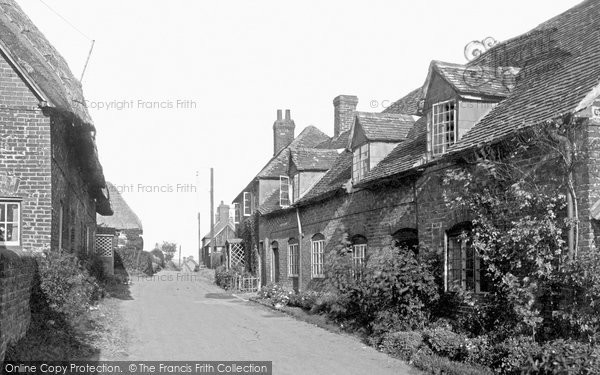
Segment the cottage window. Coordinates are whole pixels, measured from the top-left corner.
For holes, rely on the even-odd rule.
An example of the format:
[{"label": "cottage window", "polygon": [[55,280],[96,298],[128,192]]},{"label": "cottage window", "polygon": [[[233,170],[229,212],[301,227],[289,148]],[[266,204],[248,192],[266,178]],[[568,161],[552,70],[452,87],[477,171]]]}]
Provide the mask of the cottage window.
[{"label": "cottage window", "polygon": [[365,262],[366,258],[367,245],[367,241],[365,237],[361,236],[356,236],[353,240],[352,251],[352,255],[353,265],[358,268],[362,266]]},{"label": "cottage window", "polygon": [[279,189],[280,197],[280,206],[283,207],[288,207],[290,204],[290,184],[289,177],[285,176],[280,176],[280,191]]},{"label": "cottage window", "polygon": [[19,246],[21,242],[20,231],[20,219],[21,203],[14,201],[0,201],[0,245],[9,246]]},{"label": "cottage window", "polygon": [[299,198],[300,190],[300,186],[299,182],[300,178],[300,173],[298,173],[293,176],[291,191],[292,197],[292,202],[296,202]]},{"label": "cottage window", "polygon": [[312,237],[311,243],[311,277],[314,278],[320,277],[324,277],[324,267],[323,269],[324,261],[324,249],[325,239],[322,234],[317,234]]},{"label": "cottage window", "polygon": [[299,258],[298,245],[298,241],[294,239],[290,239],[288,242],[288,277],[297,277],[299,274]]},{"label": "cottage window", "polygon": [[234,224],[239,224],[241,220],[241,215],[240,204],[238,203],[234,203]]},{"label": "cottage window", "polygon": [[457,137],[456,114],[456,106],[454,100],[433,104],[431,119],[431,149],[434,156],[440,155],[446,152],[449,146],[455,143]]},{"label": "cottage window", "polygon": [[471,231],[470,224],[463,224],[455,227],[447,233],[447,239],[446,244],[447,248],[446,275],[446,290],[453,291],[460,289],[471,291],[477,293],[487,291],[487,281],[482,279],[481,270],[481,258],[476,252],[471,243],[470,234]]},{"label": "cottage window", "polygon": [[365,177],[366,174],[369,170],[369,144],[366,144],[356,148],[353,152],[353,172],[352,174],[353,178],[353,182],[358,182]]},{"label": "cottage window", "polygon": [[249,216],[251,215],[252,207],[252,196],[250,192],[244,192],[243,195],[243,215],[245,216]]}]

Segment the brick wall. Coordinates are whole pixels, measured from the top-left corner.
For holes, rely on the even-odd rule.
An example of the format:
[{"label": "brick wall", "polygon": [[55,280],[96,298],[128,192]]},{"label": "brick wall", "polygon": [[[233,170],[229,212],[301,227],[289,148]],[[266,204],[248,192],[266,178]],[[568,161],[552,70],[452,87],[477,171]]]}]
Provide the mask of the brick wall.
[{"label": "brick wall", "polygon": [[0,364],[4,358],[7,346],[17,341],[25,335],[31,321],[30,300],[33,285],[36,266],[35,261],[31,253],[27,253],[19,250],[14,250],[0,249]]}]

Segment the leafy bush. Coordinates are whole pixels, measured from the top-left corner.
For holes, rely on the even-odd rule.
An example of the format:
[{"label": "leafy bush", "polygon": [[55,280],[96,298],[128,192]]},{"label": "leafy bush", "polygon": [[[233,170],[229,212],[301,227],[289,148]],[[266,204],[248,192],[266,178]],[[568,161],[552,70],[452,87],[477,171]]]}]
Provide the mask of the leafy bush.
[{"label": "leafy bush", "polygon": [[399,332],[389,333],[383,337],[380,347],[383,352],[402,359],[408,361],[416,354],[423,344],[423,338],[420,332],[413,331],[403,331]]},{"label": "leafy bush", "polygon": [[537,355],[528,358],[523,367],[525,373],[538,374],[571,374],[575,375],[580,374],[600,374],[600,348],[596,348],[588,344],[570,340],[559,339],[554,341],[546,342]]},{"label": "leafy bush", "polygon": [[424,341],[432,350],[436,354],[451,358],[452,359],[463,359],[466,355],[466,338],[445,328],[437,328],[427,329],[423,331],[423,335]]},{"label": "leafy bush", "polygon": [[215,284],[223,289],[228,290],[232,288],[232,278],[237,275],[236,270],[232,269],[228,269],[224,266],[218,266],[215,272]]},{"label": "leafy bush", "polygon": [[261,288],[261,289],[258,293],[258,297],[265,299],[269,299],[274,306],[286,306],[290,300],[291,295],[293,295],[293,291],[277,283],[271,283]]},{"label": "leafy bush", "polygon": [[416,367],[428,373],[434,374],[455,375],[492,375],[493,373],[491,370],[481,366],[475,366],[460,362],[456,362],[444,357],[441,357],[435,354],[431,354],[424,352],[418,352],[413,358],[412,364]]},{"label": "leafy bush", "polygon": [[118,255],[124,267],[128,272],[135,271],[143,273],[147,275],[151,275],[154,273],[152,263],[153,256],[148,252],[139,250],[134,247],[129,247],[127,248],[119,248],[115,249],[115,259]]},{"label": "leafy bush", "polygon": [[518,373],[520,369],[524,368],[528,360],[536,356],[540,353],[541,349],[538,343],[534,341],[532,337],[521,336],[517,337],[510,337],[494,347],[492,359],[489,365],[502,373],[507,374]]},{"label": "leafy bush", "polygon": [[429,317],[428,307],[438,298],[437,287],[427,265],[420,263],[415,257],[412,251],[404,251],[390,246],[383,249],[373,249],[365,266],[359,269],[355,269],[350,255],[345,250],[329,253],[326,262],[326,288],[334,293],[329,311],[335,319],[347,321],[356,326],[365,328],[371,332],[376,331],[380,332],[417,329],[424,326]]},{"label": "leafy bush", "polygon": [[102,290],[96,279],[89,273],[85,266],[84,262],[80,261],[75,255],[64,252],[47,252],[37,258],[39,272],[41,296],[38,298],[45,298],[47,303],[50,308],[59,313],[65,314],[68,318],[74,318],[84,313],[89,307],[93,303],[101,297]]},{"label": "leafy bush", "polygon": [[299,307],[305,310],[311,310],[317,303],[322,294],[323,293],[311,290],[307,290],[309,291],[304,291],[300,293],[290,295],[290,299],[288,303],[290,306],[294,306]]},{"label": "leafy bush", "polygon": [[472,338],[467,338],[465,344],[466,357],[464,361],[467,363],[474,364],[482,365],[487,367],[491,367],[492,363],[497,356],[494,350],[495,349],[487,336],[479,336]]}]

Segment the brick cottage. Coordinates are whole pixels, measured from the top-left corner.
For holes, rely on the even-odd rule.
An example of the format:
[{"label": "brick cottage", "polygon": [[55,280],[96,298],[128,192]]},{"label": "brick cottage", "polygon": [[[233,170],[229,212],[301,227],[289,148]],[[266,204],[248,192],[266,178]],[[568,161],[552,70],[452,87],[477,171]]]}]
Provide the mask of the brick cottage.
[{"label": "brick cottage", "polygon": [[95,143],[96,130],[86,108],[81,85],[69,70],[66,62],[13,0],[0,2],[0,257],[0,362],[8,344],[13,343],[25,334],[31,318],[29,303],[35,268],[32,254],[44,251],[61,249],[72,252],[89,252],[93,247],[96,228],[96,214],[111,215],[112,211],[106,192],[106,186]]},{"label": "brick cottage", "polygon": [[[520,36],[492,46],[488,39],[474,45],[483,53],[465,64],[432,61],[426,70],[425,83],[380,113],[356,112],[358,98],[344,94],[334,99],[334,136],[326,140],[317,129],[310,127],[294,139],[289,116],[284,119],[279,115],[274,125],[275,155],[233,202],[239,213],[238,237],[245,222],[253,222],[254,232],[249,245],[258,252],[263,283],[278,281],[299,290],[317,287],[323,278],[325,254],[349,242],[355,263],[363,262],[371,249],[391,245],[419,245],[419,251],[434,252],[444,264],[444,283],[446,288],[461,287],[477,292],[483,291],[479,261],[474,251],[461,245],[459,235],[470,227],[471,213],[449,209],[444,196],[457,187],[443,185],[442,180],[447,172],[497,154],[504,161],[520,167],[548,184],[555,184],[556,193],[570,196],[561,177],[557,175],[558,152],[547,154],[524,136],[530,127],[580,122],[576,136],[579,161],[573,174],[580,229],[576,234],[579,251],[595,251],[600,229],[599,131],[600,119],[600,48],[598,31],[600,27],[600,1],[586,1]],[[307,130],[318,135],[312,143],[300,144]]]}]

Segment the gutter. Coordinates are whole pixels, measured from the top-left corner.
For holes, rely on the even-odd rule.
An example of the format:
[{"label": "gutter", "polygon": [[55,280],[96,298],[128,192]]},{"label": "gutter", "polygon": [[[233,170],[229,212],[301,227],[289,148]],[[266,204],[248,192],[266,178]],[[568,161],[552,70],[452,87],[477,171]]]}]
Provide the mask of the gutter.
[{"label": "gutter", "polygon": [[299,208],[297,206],[296,209],[296,213],[298,228],[298,292],[302,291],[301,285],[302,287],[302,265],[301,260],[302,246],[301,239],[303,238],[302,227],[300,216]]}]

